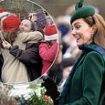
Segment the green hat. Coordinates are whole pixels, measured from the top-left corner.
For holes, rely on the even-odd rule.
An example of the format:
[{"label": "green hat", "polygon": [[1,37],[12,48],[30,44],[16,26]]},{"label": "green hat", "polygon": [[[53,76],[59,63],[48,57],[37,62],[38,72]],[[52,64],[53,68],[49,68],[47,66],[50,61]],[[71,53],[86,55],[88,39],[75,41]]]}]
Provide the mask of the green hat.
[{"label": "green hat", "polygon": [[94,15],[95,14],[95,10],[93,6],[88,6],[90,5],[86,6],[83,6],[83,1],[85,0],[79,0],[81,1],[77,3],[75,9],[75,10],[72,15],[71,18],[71,25],[72,23],[72,22],[76,20],[76,19],[83,18]]}]

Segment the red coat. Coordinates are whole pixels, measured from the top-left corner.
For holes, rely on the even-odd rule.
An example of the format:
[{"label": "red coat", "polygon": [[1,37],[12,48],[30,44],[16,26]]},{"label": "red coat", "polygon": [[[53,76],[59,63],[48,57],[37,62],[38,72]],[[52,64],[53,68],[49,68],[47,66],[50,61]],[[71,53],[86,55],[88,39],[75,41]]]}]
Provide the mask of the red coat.
[{"label": "red coat", "polygon": [[43,66],[42,69],[42,74],[44,74],[46,72],[53,62],[56,56],[58,47],[58,43],[56,42],[51,43],[50,41],[50,45],[48,42],[41,42],[41,44],[39,46],[39,54],[42,59]]}]

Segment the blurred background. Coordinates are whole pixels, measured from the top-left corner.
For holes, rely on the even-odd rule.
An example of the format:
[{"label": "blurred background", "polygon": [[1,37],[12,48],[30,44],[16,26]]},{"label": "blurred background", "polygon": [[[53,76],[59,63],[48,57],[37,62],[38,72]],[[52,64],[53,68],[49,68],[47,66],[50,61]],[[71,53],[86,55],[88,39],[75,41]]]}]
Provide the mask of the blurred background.
[{"label": "blurred background", "polygon": [[[79,0],[0,0],[0,6],[1,6],[3,1],[7,2],[4,4],[7,6],[12,5],[10,6],[14,6],[11,4],[13,1],[31,1],[35,2],[39,4],[43,7],[54,17],[56,17],[60,15],[65,15],[67,11],[67,9],[78,1]],[[104,13],[105,9],[104,7],[105,1],[105,0],[84,0],[85,2],[85,4],[89,4],[94,6],[98,8],[101,14],[105,17],[105,11]],[[21,4],[22,6],[21,7],[25,5],[26,4]],[[31,7],[29,6],[27,7],[32,8],[32,5]],[[11,3],[7,3],[10,2],[11,2]]]},{"label": "blurred background", "polygon": [[[47,10],[52,16],[56,17],[60,15],[64,15],[66,11],[68,8],[69,7],[76,3],[76,2],[80,0],[32,0],[34,1],[42,6],[46,9],[47,9]],[[105,0],[84,0],[85,2],[85,4],[89,4],[94,6],[98,8],[101,14],[105,17],[105,5],[104,7],[105,3]]]}]

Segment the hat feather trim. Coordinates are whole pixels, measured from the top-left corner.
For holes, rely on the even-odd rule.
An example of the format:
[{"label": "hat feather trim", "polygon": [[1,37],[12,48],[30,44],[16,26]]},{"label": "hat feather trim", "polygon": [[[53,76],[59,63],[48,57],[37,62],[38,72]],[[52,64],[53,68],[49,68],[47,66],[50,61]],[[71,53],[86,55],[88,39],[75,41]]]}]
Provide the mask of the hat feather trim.
[{"label": "hat feather trim", "polygon": [[78,1],[75,7],[76,11],[79,7],[80,9],[83,5],[84,0],[80,0],[79,3]]}]

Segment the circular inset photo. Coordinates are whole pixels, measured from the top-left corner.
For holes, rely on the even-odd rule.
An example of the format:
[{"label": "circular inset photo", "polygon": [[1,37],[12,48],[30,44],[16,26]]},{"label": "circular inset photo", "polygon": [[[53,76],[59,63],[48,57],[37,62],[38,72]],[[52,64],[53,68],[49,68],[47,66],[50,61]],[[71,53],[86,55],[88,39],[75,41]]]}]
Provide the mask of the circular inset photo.
[{"label": "circular inset photo", "polygon": [[58,51],[58,30],[56,26],[52,17],[51,16],[45,9],[34,2],[30,0],[1,0],[0,3],[0,81],[4,83],[24,83],[33,81],[37,79],[43,75],[46,75],[47,72],[55,62]]}]

